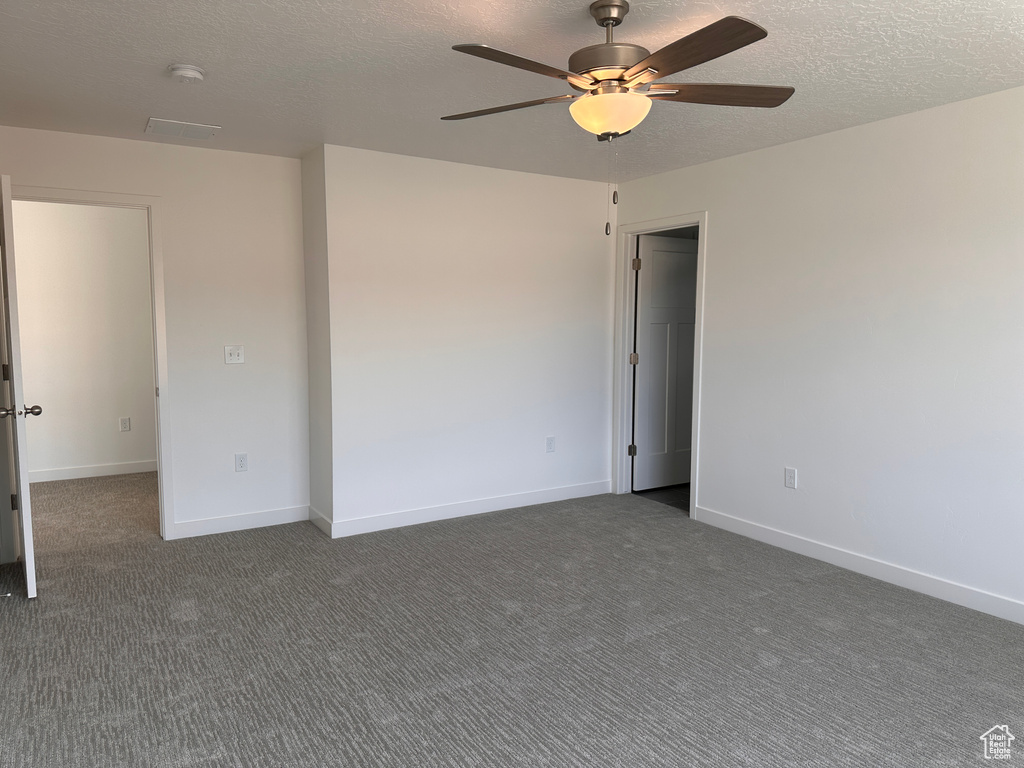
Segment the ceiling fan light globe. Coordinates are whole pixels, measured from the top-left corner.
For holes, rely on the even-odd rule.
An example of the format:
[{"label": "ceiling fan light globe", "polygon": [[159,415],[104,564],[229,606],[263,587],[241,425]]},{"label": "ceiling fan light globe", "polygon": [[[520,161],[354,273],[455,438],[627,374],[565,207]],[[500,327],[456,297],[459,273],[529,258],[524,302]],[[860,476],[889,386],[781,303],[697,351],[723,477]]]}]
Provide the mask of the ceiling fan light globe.
[{"label": "ceiling fan light globe", "polygon": [[619,93],[601,93],[584,95],[570,104],[570,113],[575,122],[586,131],[598,135],[609,133],[622,134],[633,129],[645,119],[651,108],[652,100],[643,94],[634,92],[623,92]]}]

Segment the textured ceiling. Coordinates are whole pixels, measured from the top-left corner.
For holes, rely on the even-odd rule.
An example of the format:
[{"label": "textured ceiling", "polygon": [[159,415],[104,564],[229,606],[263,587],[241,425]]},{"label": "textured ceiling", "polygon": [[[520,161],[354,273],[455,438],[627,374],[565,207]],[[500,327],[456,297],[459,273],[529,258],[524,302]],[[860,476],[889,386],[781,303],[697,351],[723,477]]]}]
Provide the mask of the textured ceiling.
[{"label": "textured ceiling", "polygon": [[[452,43],[483,43],[563,68],[573,50],[604,40],[587,11],[588,0],[435,0],[367,0],[361,4],[329,0],[177,0],[0,0],[0,124],[158,141],[142,133],[149,116],[223,125],[221,133],[203,146],[295,156],[322,142],[489,166],[599,180],[627,180],[1024,84],[1024,4],[1019,0],[637,0],[615,39],[655,49],[726,15],[743,16],[767,28],[768,38],[669,79],[683,81],[793,85],[797,94],[774,111],[658,102],[643,125],[609,149],[573,124],[564,103],[458,122],[440,122],[441,115],[572,92],[562,82],[453,52]],[[172,62],[197,64],[207,70],[207,82],[189,87],[172,82],[165,67]]]}]

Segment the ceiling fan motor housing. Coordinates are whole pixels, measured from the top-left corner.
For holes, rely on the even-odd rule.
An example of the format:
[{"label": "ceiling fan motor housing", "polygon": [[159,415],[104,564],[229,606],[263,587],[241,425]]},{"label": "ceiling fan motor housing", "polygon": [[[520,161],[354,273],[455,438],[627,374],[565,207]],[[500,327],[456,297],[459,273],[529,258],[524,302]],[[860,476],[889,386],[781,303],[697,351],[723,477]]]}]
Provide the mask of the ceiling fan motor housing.
[{"label": "ceiling fan motor housing", "polygon": [[598,80],[616,79],[625,71],[649,56],[650,52],[641,46],[627,43],[610,42],[585,47],[570,55],[567,69],[578,74],[589,73]]},{"label": "ceiling fan motor housing", "polygon": [[[607,29],[607,38],[605,43],[583,48],[570,55],[567,69],[578,74],[588,74],[600,81],[618,79],[622,73],[650,55],[649,51],[641,46],[624,43],[612,42],[612,28],[620,24],[629,11],[629,3],[625,0],[596,0],[589,6],[589,11],[599,26]],[[573,85],[576,90],[584,90]]]}]

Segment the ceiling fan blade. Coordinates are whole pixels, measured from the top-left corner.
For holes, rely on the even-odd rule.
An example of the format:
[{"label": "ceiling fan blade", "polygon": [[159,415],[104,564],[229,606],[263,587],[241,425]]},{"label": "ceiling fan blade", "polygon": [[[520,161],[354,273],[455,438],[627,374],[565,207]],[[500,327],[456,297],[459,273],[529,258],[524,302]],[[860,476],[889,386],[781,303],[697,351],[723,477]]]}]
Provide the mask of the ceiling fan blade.
[{"label": "ceiling fan blade", "polygon": [[460,120],[520,109],[544,104],[568,101],[579,97],[576,95],[562,95],[559,96],[507,105],[481,110],[442,117],[441,120]]},{"label": "ceiling fan blade", "polygon": [[647,95],[654,100],[664,100],[680,102],[731,106],[772,108],[781,105],[793,95],[795,89],[791,87],[745,85],[688,83],[682,84],[656,83],[651,85]]},{"label": "ceiling fan blade", "polygon": [[585,75],[580,75],[543,64],[481,44],[461,44],[453,46],[453,50],[539,74],[567,81],[581,88],[589,90],[595,87],[595,82],[592,77]]},{"label": "ceiling fan blade", "polygon": [[722,19],[674,42],[655,52],[625,72],[621,78],[636,85],[652,81],[698,65],[739,49],[767,36],[767,31],[758,25],[739,17],[731,16]]}]

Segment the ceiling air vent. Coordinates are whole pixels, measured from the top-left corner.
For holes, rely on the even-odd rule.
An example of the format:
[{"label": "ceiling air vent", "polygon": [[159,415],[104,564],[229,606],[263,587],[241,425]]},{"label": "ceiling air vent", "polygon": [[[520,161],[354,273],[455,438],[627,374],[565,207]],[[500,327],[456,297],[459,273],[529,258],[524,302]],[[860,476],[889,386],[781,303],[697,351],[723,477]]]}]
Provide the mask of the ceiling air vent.
[{"label": "ceiling air vent", "polygon": [[222,126],[200,124],[155,118],[149,117],[145,132],[149,134],[195,140],[208,140],[220,130]]}]

